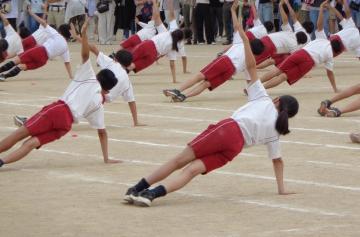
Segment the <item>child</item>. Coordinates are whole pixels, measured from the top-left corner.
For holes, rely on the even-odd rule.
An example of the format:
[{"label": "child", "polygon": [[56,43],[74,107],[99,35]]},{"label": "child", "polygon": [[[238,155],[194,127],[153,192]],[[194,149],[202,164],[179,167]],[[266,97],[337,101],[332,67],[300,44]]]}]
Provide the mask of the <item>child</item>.
[{"label": "child", "polygon": [[93,128],[97,129],[105,163],[114,163],[119,162],[108,158],[107,135],[104,122],[103,96],[116,85],[117,81],[114,74],[108,69],[101,70],[96,76],[93,70],[89,56],[89,48],[86,34],[87,26],[87,21],[82,29],[83,39],[81,53],[83,63],[78,69],[74,79],[70,84],[63,95],[60,100],[44,107],[43,109],[28,120],[25,125],[21,127],[0,142],[0,153],[5,152],[23,139],[28,138],[19,148],[0,159],[0,167],[6,164],[18,161],[26,156],[32,150],[62,137],[71,129],[72,123],[78,122],[81,118],[85,118]]},{"label": "child", "polygon": [[[182,188],[196,176],[200,174],[207,174],[213,170],[221,167],[231,160],[240,153],[244,145],[249,146],[260,144],[266,144],[269,151],[269,157],[272,159],[276,178],[278,186],[278,194],[283,195],[291,194],[285,191],[283,180],[283,162],[280,156],[280,149],[279,134],[285,135],[289,133],[288,126],[288,118],[295,116],[298,111],[298,102],[294,97],[288,96],[282,96],[272,100],[267,94],[257,76],[255,59],[251,51],[248,39],[240,24],[240,33],[241,37],[244,42],[246,67],[249,73],[250,80],[248,90],[249,96],[247,104],[241,107],[229,118],[221,121],[215,125],[211,125],[202,133],[189,143],[187,147],[179,154],[174,159],[167,162],[146,178],[142,178],[136,185],[128,189],[125,195],[125,200],[130,203],[141,206],[150,206],[153,200]],[[167,179],[166,178],[175,171],[185,167],[178,176]],[[152,189],[148,189],[151,185],[164,180],[162,184]],[[237,4],[235,3],[232,8],[234,12]]]},{"label": "child", "polygon": [[6,34],[5,38],[4,39],[0,39],[0,48],[1,52],[0,59],[0,63],[7,59],[11,58],[24,52],[24,50],[22,46],[21,39],[17,33],[13,28],[9,22],[4,14],[0,11],[0,17],[3,23]]},{"label": "child", "polygon": [[169,57],[170,61],[170,65],[172,73],[174,84],[176,81],[175,66],[174,62],[178,53],[182,56],[183,64],[183,72],[186,73],[186,66],[187,62],[184,45],[184,40],[185,40],[191,37],[191,32],[189,29],[179,30],[175,18],[174,12],[172,9],[170,12],[170,18],[171,20],[169,24],[170,30],[159,34],[155,36],[150,40],[146,40],[141,43],[134,48],[133,52],[133,62],[128,68],[128,70],[132,70],[136,73],[148,67],[154,63],[157,59],[165,55]]},{"label": "child", "polygon": [[[67,43],[65,37],[70,37],[68,30],[65,34],[65,27],[60,25],[58,32],[47,24],[46,21],[39,17],[28,9],[29,14],[44,27],[44,29],[48,35],[48,37],[45,42],[41,45],[36,45],[36,42],[32,41],[32,48],[23,53],[16,57],[12,60],[0,67],[0,81],[4,81],[9,78],[17,75],[23,70],[33,70],[43,66],[47,63],[48,60],[60,56],[63,58],[65,67],[70,78],[72,78],[71,68],[70,63],[70,55]],[[7,71],[7,73],[3,73]]]},{"label": "child", "polygon": [[[246,69],[244,54],[244,45],[242,40],[239,34],[239,28],[241,23],[238,21],[236,12],[232,8],[231,12],[234,30],[233,44],[229,49],[225,51],[223,55],[214,60],[200,71],[200,73],[193,78],[184,82],[179,89],[165,90],[163,91],[166,96],[171,96],[174,102],[183,102],[187,98],[195,96],[201,93],[206,89],[213,90],[231,78],[231,76],[237,72],[245,71]],[[194,88],[185,93],[182,92],[194,86],[196,84],[198,84]]]},{"label": "child", "polygon": [[256,39],[261,39],[261,38],[266,36],[273,31],[274,26],[273,22],[269,21],[264,22],[264,25],[261,21],[258,16],[256,8],[254,1],[251,6],[251,9],[253,13],[254,17],[254,26],[245,32],[247,36],[250,41]]},{"label": "child", "polygon": [[342,51],[340,42],[336,41],[328,41],[323,28],[323,9],[329,4],[325,1],[320,7],[317,29],[315,33],[316,39],[307,44],[303,49],[299,50],[292,54],[278,67],[265,74],[261,79],[262,82],[266,82],[265,87],[266,89],[274,87],[286,81],[291,85],[298,81],[300,79],[316,65],[324,63],[327,73],[328,78],[335,92],[338,92],[335,81],[335,76],[333,72],[333,57],[339,55]]}]

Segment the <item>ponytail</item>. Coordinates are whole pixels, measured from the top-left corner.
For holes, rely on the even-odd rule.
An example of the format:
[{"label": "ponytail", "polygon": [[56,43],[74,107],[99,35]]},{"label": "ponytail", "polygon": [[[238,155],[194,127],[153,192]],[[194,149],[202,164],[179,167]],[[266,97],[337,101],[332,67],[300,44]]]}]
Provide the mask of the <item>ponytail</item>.
[{"label": "ponytail", "polygon": [[182,30],[176,29],[178,30],[176,30],[172,32],[171,31],[172,43],[172,50],[174,50],[178,52],[179,51],[178,46],[178,42],[182,41],[184,38],[184,34]]},{"label": "ponytail", "polygon": [[287,95],[279,97],[279,114],[275,124],[275,127],[279,134],[284,135],[290,133],[288,119],[296,115],[298,111],[299,107],[298,101],[294,97]]}]

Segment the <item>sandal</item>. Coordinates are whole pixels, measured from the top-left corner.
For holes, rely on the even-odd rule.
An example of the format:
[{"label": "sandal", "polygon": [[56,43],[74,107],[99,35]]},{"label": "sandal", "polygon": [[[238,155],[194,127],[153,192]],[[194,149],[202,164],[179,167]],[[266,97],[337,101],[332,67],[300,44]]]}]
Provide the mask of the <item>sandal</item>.
[{"label": "sandal", "polygon": [[339,117],[341,116],[341,112],[338,108],[332,107],[327,110],[329,111],[327,111],[325,116],[328,117]]},{"label": "sandal", "polygon": [[321,102],[320,107],[317,111],[318,111],[318,112],[321,116],[325,116],[327,113],[327,109],[329,109],[332,103],[330,100],[325,100]]}]

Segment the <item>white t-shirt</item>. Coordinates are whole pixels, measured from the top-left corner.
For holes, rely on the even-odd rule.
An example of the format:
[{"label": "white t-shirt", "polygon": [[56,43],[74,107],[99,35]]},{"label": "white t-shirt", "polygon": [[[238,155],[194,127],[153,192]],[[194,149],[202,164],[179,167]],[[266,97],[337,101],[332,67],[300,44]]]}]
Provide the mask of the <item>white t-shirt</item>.
[{"label": "white t-shirt", "polygon": [[315,31],[316,39],[307,44],[303,49],[308,52],[314,61],[316,65],[322,64],[323,63],[325,64],[325,68],[331,71],[333,71],[334,62],[333,57],[333,53],[330,42],[327,38],[325,33],[324,31],[318,32],[320,31]]},{"label": "white t-shirt", "polygon": [[[44,27],[40,24],[39,28],[33,33],[32,32],[32,36],[33,36],[35,40],[38,45],[43,45],[45,42],[49,37],[48,33],[47,32]],[[49,27],[51,26],[46,26]]]},{"label": "white t-shirt", "polygon": [[140,25],[143,27],[139,32],[138,30],[137,34],[141,40],[142,41],[148,40],[155,36],[156,35],[155,22],[153,21],[149,21],[147,24],[143,23]]},{"label": "white t-shirt", "polygon": [[299,32],[304,32],[307,36],[307,42],[305,44],[310,42],[311,40],[311,36],[308,34],[299,21],[296,21],[293,25],[294,29],[294,31],[291,27],[289,23],[285,25],[283,24],[281,27],[283,31],[292,31],[296,33]]},{"label": "white t-shirt", "polygon": [[246,69],[245,60],[244,45],[242,40],[237,30],[233,35],[233,42],[232,46],[223,54],[229,57],[233,64],[236,69],[236,73],[238,73],[243,71]]},{"label": "white t-shirt", "polygon": [[43,45],[45,48],[47,52],[49,59],[52,59],[58,56],[60,56],[63,58],[64,62],[70,62],[70,55],[67,43],[63,36],[56,31],[55,29],[48,25],[44,28],[44,31],[48,34],[48,38]]},{"label": "white t-shirt", "polygon": [[295,35],[292,31],[282,31],[280,32],[272,33],[267,36],[272,40],[272,41],[276,48],[276,53],[279,54],[292,53],[298,49],[298,46],[297,41]]},{"label": "white t-shirt", "polygon": [[250,32],[258,39],[262,39],[261,38],[268,35],[267,31],[265,27],[259,19],[256,19],[254,22],[254,27],[253,27],[247,30]]},{"label": "white t-shirt", "polygon": [[8,47],[7,51],[8,55],[15,54],[17,55],[22,53],[24,52],[22,42],[22,40],[18,34],[13,28],[10,24],[4,27],[6,34],[5,40],[7,41],[9,46]]},{"label": "white t-shirt", "polygon": [[118,82],[115,87],[111,89],[109,93],[105,95],[105,101],[107,102],[111,102],[113,101],[120,96],[122,96],[124,101],[129,102],[135,101],[135,99],[132,85],[126,72],[119,63],[116,62],[112,59],[101,52],[100,52],[98,56],[97,57],[97,63],[100,67],[102,69],[108,69],[112,71],[115,75],[115,76],[118,80]]},{"label": "white t-shirt", "polygon": [[343,30],[342,30],[338,32],[334,34],[338,36],[339,36],[343,44],[347,51],[354,52],[355,52],[356,56],[360,58],[360,34],[353,21],[351,17],[350,19],[346,20],[347,19],[343,19],[340,23],[343,27]]},{"label": "white t-shirt", "polygon": [[267,145],[269,158],[274,159],[281,157],[281,153],[279,139],[279,134],[274,127],[278,116],[278,112],[272,100],[268,95],[260,80],[258,80],[247,88],[248,96],[248,103],[241,107],[236,111],[235,111],[231,117],[233,119],[237,122],[244,136],[246,146],[251,146],[261,144]]},{"label": "white t-shirt", "polygon": [[60,99],[66,103],[69,107],[73,116],[74,122],[78,123],[81,118],[85,118],[89,122],[90,126],[96,129],[105,129],[104,117],[103,98],[101,91],[101,87],[98,81],[97,81],[95,73],[92,67],[90,59],[88,61],[78,67],[73,80],[72,81],[61,98]]}]

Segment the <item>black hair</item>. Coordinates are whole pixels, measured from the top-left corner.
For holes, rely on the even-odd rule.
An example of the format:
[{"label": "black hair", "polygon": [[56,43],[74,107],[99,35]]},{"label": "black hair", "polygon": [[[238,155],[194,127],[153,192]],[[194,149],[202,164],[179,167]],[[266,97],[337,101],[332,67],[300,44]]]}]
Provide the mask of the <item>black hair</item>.
[{"label": "black hair", "polygon": [[279,134],[284,135],[288,134],[290,132],[289,130],[288,119],[295,116],[298,112],[299,108],[298,100],[294,97],[289,95],[279,96],[279,113],[278,117],[276,121],[275,127]]},{"label": "black hair", "polygon": [[295,36],[296,36],[297,42],[300,46],[300,44],[304,44],[308,41],[308,37],[306,33],[302,31],[298,31],[300,32],[296,32]]},{"label": "black hair", "polygon": [[118,62],[123,66],[126,67],[130,66],[133,60],[133,55],[128,51],[124,49],[117,51],[114,56],[114,59]]},{"label": "black hair", "polygon": [[265,23],[264,21],[264,26],[266,29],[268,33],[272,32],[274,28],[274,25],[272,21],[266,21]]},{"label": "black hair", "polygon": [[114,74],[111,70],[107,69],[102,69],[102,70],[98,72],[97,76],[96,76],[98,81],[100,84],[102,89],[106,91],[109,91],[116,85],[118,81]]},{"label": "black hair", "polygon": [[58,27],[58,32],[67,40],[69,40],[71,37],[70,30],[70,26],[67,24],[63,24]]},{"label": "black hair", "polygon": [[302,23],[303,28],[305,29],[308,34],[312,34],[312,33],[314,30],[314,26],[313,22],[309,21],[306,21]]},{"label": "black hair", "polygon": [[343,47],[341,42],[337,39],[331,39],[330,41],[332,50],[333,50],[334,57],[338,55],[343,51]]},{"label": "black hair", "polygon": [[252,51],[254,55],[260,55],[265,49],[265,45],[263,43],[260,39],[254,39],[250,41],[250,46]]},{"label": "black hair", "polygon": [[8,42],[6,42],[8,41],[4,39],[0,39],[0,51],[3,52],[7,50],[9,46]]},{"label": "black hair", "polygon": [[172,32],[171,31],[172,43],[172,50],[174,50],[178,52],[179,48],[178,50],[178,42],[182,41],[184,38],[184,32],[182,30],[178,29],[176,30]]},{"label": "black hair", "polygon": [[185,40],[190,39],[191,39],[193,33],[190,28],[184,28],[182,29],[184,34],[184,38]]},{"label": "black hair", "polygon": [[282,7],[283,9],[287,16],[288,14],[289,16],[289,10],[288,6],[284,3],[283,2]]},{"label": "black hair", "polygon": [[19,34],[22,39],[24,39],[30,36],[31,35],[31,31],[26,27],[24,25],[20,25],[22,26],[19,26]]}]

